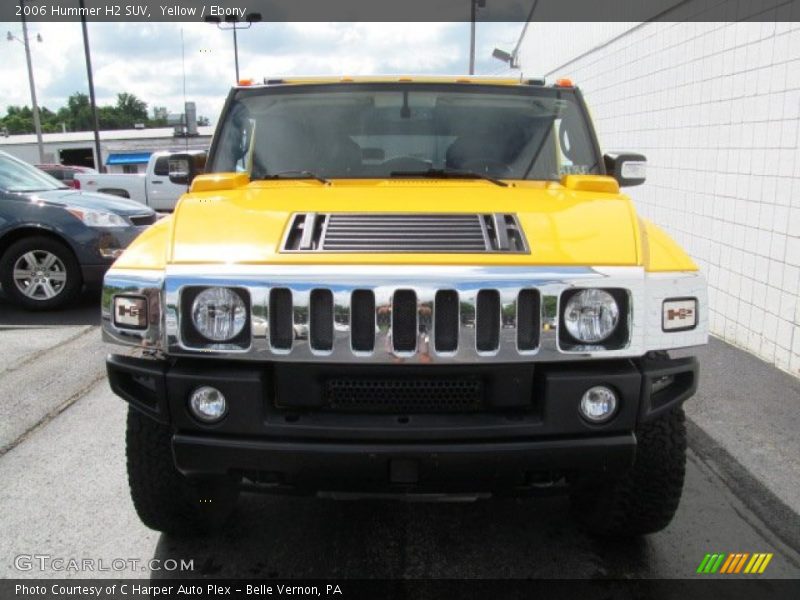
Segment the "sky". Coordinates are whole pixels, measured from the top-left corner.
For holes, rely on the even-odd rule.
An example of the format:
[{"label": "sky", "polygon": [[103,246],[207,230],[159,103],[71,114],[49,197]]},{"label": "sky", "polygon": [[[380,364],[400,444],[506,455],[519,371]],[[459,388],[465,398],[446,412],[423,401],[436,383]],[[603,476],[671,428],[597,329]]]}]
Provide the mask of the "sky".
[{"label": "sky", "polygon": [[[238,32],[240,78],[296,75],[433,74],[464,74],[468,72],[469,23],[256,23],[251,29]],[[183,73],[181,55],[181,31],[185,55],[186,99],[196,102],[198,115],[207,116],[214,125],[235,74],[232,33],[205,23],[89,23],[89,35],[98,105],[115,104],[117,92],[131,92],[147,103],[151,116],[153,106],[166,106],[171,113],[183,112]],[[80,23],[34,23],[28,24],[38,104],[57,111],[75,91],[88,93]],[[0,22],[0,115],[11,105],[31,105],[23,43],[6,40],[7,31],[22,39],[21,24]],[[510,51],[520,35],[522,23],[478,23],[476,41],[476,74],[508,74],[505,64],[490,56],[494,46]],[[41,34],[42,42],[36,42],[36,34]]]}]

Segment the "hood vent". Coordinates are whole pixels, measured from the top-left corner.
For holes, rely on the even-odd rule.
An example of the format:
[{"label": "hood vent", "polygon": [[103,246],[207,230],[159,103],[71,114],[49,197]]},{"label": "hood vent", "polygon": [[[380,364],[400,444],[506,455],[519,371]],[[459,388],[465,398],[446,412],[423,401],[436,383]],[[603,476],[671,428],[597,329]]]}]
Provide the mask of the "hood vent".
[{"label": "hood vent", "polygon": [[280,251],[285,252],[392,253],[528,253],[529,249],[523,231],[515,214],[499,213],[476,214],[444,213],[440,214],[422,213],[294,213]]}]

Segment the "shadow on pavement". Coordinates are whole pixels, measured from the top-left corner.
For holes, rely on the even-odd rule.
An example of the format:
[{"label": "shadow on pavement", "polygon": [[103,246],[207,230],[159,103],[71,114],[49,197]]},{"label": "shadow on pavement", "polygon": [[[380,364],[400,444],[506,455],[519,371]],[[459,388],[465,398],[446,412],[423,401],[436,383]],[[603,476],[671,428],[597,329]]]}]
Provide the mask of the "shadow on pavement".
[{"label": "shadow on pavement", "polygon": [[22,327],[33,327],[67,325],[100,325],[100,290],[84,291],[73,303],[61,310],[35,312],[26,310],[12,303],[0,289],[0,330],[5,326]]},{"label": "shadow on pavement", "polygon": [[339,501],[297,497],[242,495],[237,510],[223,531],[208,538],[182,539],[161,535],[155,551],[155,559],[194,560],[194,572],[152,572],[153,578],[394,578],[543,578],[607,577],[619,567],[623,572],[650,573],[648,542],[642,540],[605,544],[599,561],[597,543],[576,528],[570,519],[568,499],[561,497],[526,499],[494,499],[468,503],[410,503],[387,501]]}]

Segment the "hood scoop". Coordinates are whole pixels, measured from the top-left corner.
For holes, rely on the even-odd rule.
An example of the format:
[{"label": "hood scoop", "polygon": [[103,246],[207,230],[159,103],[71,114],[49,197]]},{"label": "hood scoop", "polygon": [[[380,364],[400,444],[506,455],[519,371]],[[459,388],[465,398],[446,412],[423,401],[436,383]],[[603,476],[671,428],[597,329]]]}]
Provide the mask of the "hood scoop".
[{"label": "hood scoop", "polygon": [[280,252],[369,253],[507,253],[528,254],[529,248],[524,233],[515,214],[503,213],[472,214],[468,213],[309,213],[292,213]]}]

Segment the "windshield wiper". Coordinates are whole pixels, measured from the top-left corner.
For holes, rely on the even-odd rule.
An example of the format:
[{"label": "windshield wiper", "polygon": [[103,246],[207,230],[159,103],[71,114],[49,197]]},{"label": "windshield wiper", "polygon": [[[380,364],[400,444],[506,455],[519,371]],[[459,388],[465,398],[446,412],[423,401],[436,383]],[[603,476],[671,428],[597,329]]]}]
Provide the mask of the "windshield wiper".
[{"label": "windshield wiper", "polygon": [[485,180],[502,187],[508,187],[509,184],[501,180],[479,172],[467,170],[453,169],[449,168],[439,169],[432,168],[424,171],[392,171],[389,176],[396,177],[415,177],[438,178],[451,178],[480,179]]},{"label": "windshield wiper", "polygon": [[268,174],[262,177],[262,179],[276,179],[287,178],[286,175],[297,175],[301,177],[288,177],[292,179],[313,179],[325,185],[330,185],[331,181],[312,172],[307,170],[285,170],[274,173]]}]

